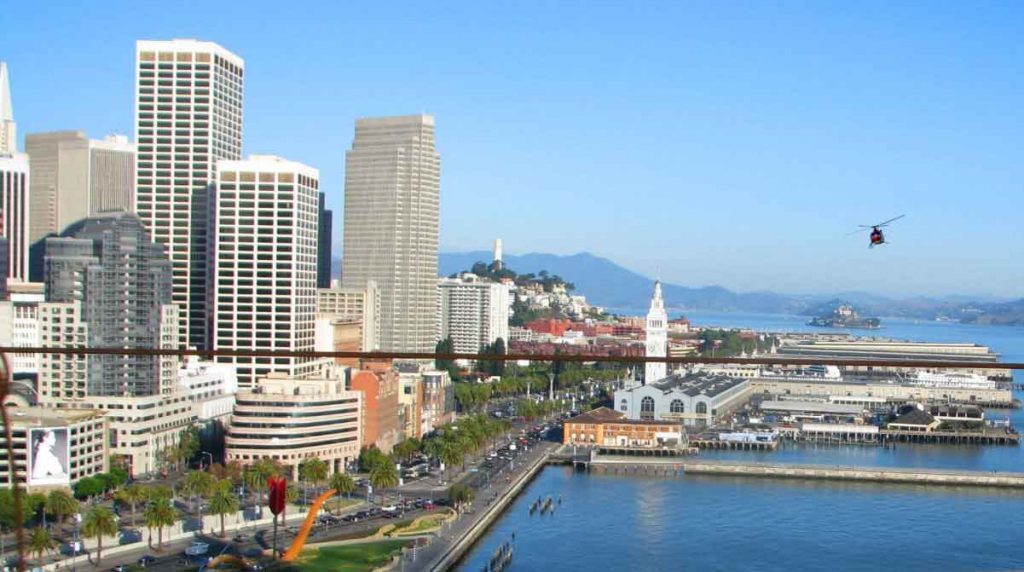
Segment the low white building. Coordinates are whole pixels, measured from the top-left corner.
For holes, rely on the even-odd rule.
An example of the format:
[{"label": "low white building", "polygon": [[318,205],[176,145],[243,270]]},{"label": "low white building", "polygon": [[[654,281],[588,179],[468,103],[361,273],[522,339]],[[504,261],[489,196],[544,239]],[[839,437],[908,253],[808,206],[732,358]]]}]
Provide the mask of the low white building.
[{"label": "low white building", "polygon": [[744,405],[748,400],[752,391],[750,381],[744,378],[717,376],[688,376],[672,375],[657,382],[624,388],[615,392],[614,401],[617,411],[625,414],[630,419],[653,420],[680,420],[687,426],[700,426],[711,425],[720,417]]}]

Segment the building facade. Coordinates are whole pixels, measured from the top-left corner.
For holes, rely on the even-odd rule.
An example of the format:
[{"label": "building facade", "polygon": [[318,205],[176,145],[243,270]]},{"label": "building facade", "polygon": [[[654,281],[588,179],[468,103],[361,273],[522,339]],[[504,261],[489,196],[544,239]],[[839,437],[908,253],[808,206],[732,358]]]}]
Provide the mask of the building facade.
[{"label": "building facade", "polygon": [[226,438],[226,460],[247,465],[260,458],[269,457],[291,467],[293,478],[298,478],[298,466],[304,458],[317,457],[327,463],[331,474],[344,471],[348,465],[358,459],[361,443],[362,393],[344,389],[344,381],[335,375],[297,379],[278,372],[271,372],[268,376],[260,378],[254,388],[243,390],[238,394],[233,416]]},{"label": "building facade", "polygon": [[182,326],[190,346],[206,348],[210,342],[208,303],[211,287],[208,264],[210,253],[209,189],[214,182],[217,161],[241,159],[244,62],[241,58],[215,43],[192,40],[139,41],[136,46],[135,125],[138,148],[135,209],[156,241],[167,246],[174,273],[173,301],[181,307],[183,321]]},{"label": "building facade", "polygon": [[376,282],[381,291],[381,316],[380,345],[383,350],[433,352],[437,339],[437,281],[439,224],[440,159],[434,145],[434,118],[427,115],[357,119],[353,144],[346,156],[346,169],[342,287],[349,289],[361,289],[371,280]]},{"label": "building facade", "polygon": [[[39,306],[45,299],[45,283],[25,282],[12,284],[9,293],[9,299],[13,309],[13,318],[11,323],[12,333],[11,340],[14,347],[41,347],[39,315]],[[9,355],[12,372],[16,374],[38,374],[40,354],[30,353]]]},{"label": "building facade", "polygon": [[[61,236],[46,239],[45,280],[47,302],[40,304],[40,340],[45,347],[87,346],[97,347],[178,349],[180,340],[175,332],[179,321],[178,307],[171,303],[171,268],[161,245],[152,242],[137,215],[123,212],[111,212],[85,219],[67,229]],[[174,385],[178,361],[176,356],[110,355],[84,356],[44,354],[40,361],[39,397],[41,402],[61,401],[92,396],[142,396],[168,394]]]},{"label": "building facade", "polygon": [[643,448],[679,447],[686,444],[686,434],[681,423],[676,420],[657,421],[647,420],[630,420],[623,414],[605,407],[601,407],[567,420],[563,424],[563,443],[569,445],[607,447]]},{"label": "building facade", "polygon": [[718,376],[690,376],[672,375],[658,382],[629,387],[615,392],[614,402],[617,410],[629,419],[652,420],[675,420],[689,426],[711,426],[723,416],[741,407],[748,402],[753,389],[749,379]]},{"label": "building facade", "polygon": [[[369,281],[363,289],[345,289],[338,287],[317,290],[317,313],[318,321],[325,322],[324,333],[329,339],[320,341],[317,346],[330,351],[363,352],[379,351],[380,347],[381,296],[375,281]],[[359,363],[358,359],[336,358],[337,363],[357,368]]]},{"label": "building facade", "polygon": [[[17,479],[30,493],[68,487],[80,479],[105,472],[109,469],[109,427],[104,411],[58,411],[34,407],[13,407],[10,412],[11,418],[11,428]],[[54,471],[47,476],[41,475],[35,461],[45,434],[56,436],[51,443],[47,443],[62,472]],[[0,483],[7,488],[13,486],[14,478],[6,455],[0,455]]]},{"label": "building facade", "polygon": [[318,240],[317,263],[317,287],[324,289],[331,288],[332,243],[333,212],[325,207],[325,194],[320,191],[318,199]]},{"label": "building facade", "polygon": [[478,353],[482,346],[494,343],[499,337],[507,344],[510,338],[509,327],[511,296],[508,288],[505,284],[482,281],[474,278],[454,279],[441,278],[438,282],[440,339],[452,338],[454,351],[460,353]]},{"label": "building facade", "polygon": [[28,134],[26,138],[26,151],[30,158],[31,169],[29,238],[30,246],[30,278],[35,281],[43,280],[44,238],[62,232],[72,224],[90,216],[112,210],[133,211],[135,204],[135,147],[124,136],[112,135],[102,140],[89,140],[83,131],[63,131],[59,132]]},{"label": "building facade", "polygon": [[0,154],[0,236],[7,238],[7,276],[9,281],[29,281],[29,251],[28,228],[30,217],[30,209],[28,192],[30,181],[30,165],[28,156],[20,153]]},{"label": "building facade", "polygon": [[[272,156],[254,156],[246,161],[219,161],[214,214],[216,232],[213,256],[216,290],[213,302],[213,348],[220,350],[263,350],[314,351],[316,342],[317,215],[319,172],[311,167]],[[314,372],[317,366],[308,358],[225,357],[217,359],[237,366],[240,387],[251,388],[257,379],[277,370],[289,377],[299,377]]]},{"label": "building facade", "polygon": [[399,396],[399,375],[391,367],[389,362],[364,363],[365,369],[352,372],[349,386],[351,390],[361,392],[362,396],[362,432],[364,445],[375,445],[385,453],[389,453],[392,447],[404,438],[404,421]]},{"label": "building facade", "polygon": [[17,150],[17,134],[16,125],[13,115],[13,107],[10,88],[10,81],[8,68],[5,62],[0,61],[0,156],[14,154]]}]

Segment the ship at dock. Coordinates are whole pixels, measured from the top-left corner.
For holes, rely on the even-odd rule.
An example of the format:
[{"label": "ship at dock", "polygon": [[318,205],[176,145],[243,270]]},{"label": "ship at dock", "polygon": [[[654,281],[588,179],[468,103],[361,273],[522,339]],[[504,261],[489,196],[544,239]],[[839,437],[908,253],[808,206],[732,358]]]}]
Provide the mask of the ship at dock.
[{"label": "ship at dock", "polygon": [[864,318],[860,317],[851,304],[840,304],[833,309],[831,314],[822,316],[815,317],[808,322],[808,325],[818,327],[846,328],[867,329],[879,329],[881,326],[880,320],[874,317]]}]

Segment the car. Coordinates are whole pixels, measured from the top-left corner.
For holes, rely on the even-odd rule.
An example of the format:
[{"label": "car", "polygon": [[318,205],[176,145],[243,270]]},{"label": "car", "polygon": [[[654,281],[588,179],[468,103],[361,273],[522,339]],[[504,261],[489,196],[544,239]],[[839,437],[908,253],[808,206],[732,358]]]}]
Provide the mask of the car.
[{"label": "car", "polygon": [[116,565],[109,570],[112,572],[127,572],[128,570],[128,566],[124,564],[118,564],[120,565]]},{"label": "car", "polygon": [[206,554],[209,550],[209,544],[202,542],[192,542],[194,543],[185,550],[185,554],[189,556],[200,556]]},{"label": "car", "polygon": [[149,555],[144,555],[137,559],[137,565],[141,567],[146,567],[153,564],[157,561],[156,557]]},{"label": "car", "polygon": [[433,510],[437,507],[436,506],[433,501],[427,501],[423,503],[422,507],[426,510]]},{"label": "car", "polygon": [[236,542],[241,543],[247,542],[249,538],[246,534],[242,533],[239,533],[234,536],[233,540]]}]

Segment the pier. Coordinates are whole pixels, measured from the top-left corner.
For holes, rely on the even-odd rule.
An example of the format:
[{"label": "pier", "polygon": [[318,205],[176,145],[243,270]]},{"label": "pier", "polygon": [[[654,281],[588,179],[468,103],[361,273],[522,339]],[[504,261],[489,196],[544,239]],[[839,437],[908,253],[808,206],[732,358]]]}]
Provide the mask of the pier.
[{"label": "pier", "polygon": [[855,481],[897,483],[921,485],[996,487],[1024,490],[1024,473],[967,471],[878,467],[855,467],[733,462],[685,459],[650,459],[598,457],[585,463],[587,471],[609,474],[663,476],[708,475]]},{"label": "pier", "polygon": [[921,432],[883,429],[878,432],[882,440],[886,442],[901,442],[947,444],[1000,445],[1018,445],[1020,441],[1020,434],[1012,431],[996,429],[990,429],[982,432],[962,431],[941,431]]},{"label": "pier", "polygon": [[775,450],[779,444],[779,439],[768,441],[728,441],[717,439],[691,439],[689,443],[699,449],[736,450],[765,451]]}]

